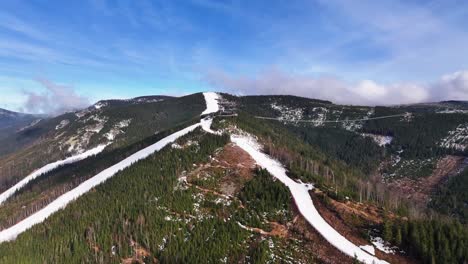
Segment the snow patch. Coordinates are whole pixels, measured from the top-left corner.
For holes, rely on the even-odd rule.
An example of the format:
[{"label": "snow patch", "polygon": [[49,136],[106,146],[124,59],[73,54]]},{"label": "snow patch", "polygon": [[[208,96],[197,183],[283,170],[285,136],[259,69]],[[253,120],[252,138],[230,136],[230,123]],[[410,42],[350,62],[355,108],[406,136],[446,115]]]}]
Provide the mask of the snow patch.
[{"label": "snow patch", "polygon": [[346,120],[342,122],[342,127],[347,130],[350,131],[354,131],[358,130],[362,128],[365,120],[372,117],[373,114],[374,116],[375,110],[374,108],[370,108],[369,111],[367,111],[366,115],[359,121],[353,120],[349,120],[349,118],[346,118]]},{"label": "snow patch", "polygon": [[103,101],[99,101],[101,102],[96,102],[98,103],[94,104],[94,108],[96,109],[100,109],[104,107],[108,106],[108,103]]},{"label": "snow patch", "polygon": [[183,149],[189,147],[193,145],[197,146],[199,145],[198,141],[196,141],[188,140],[185,144],[181,145],[177,143],[173,143],[171,146],[172,148],[177,149]]},{"label": "snow patch", "polygon": [[374,246],[381,251],[388,254],[395,254],[395,250],[394,247],[389,246],[389,243],[385,242],[381,237],[371,237],[371,241]]},{"label": "snow patch", "polygon": [[390,145],[393,140],[393,137],[389,136],[387,136],[372,134],[362,133],[361,135],[364,137],[370,137],[374,142],[380,146]]},{"label": "snow patch", "polygon": [[403,116],[402,120],[406,122],[411,122],[413,120],[414,116],[413,114],[409,112],[405,112],[404,116]]},{"label": "snow patch", "polygon": [[71,122],[67,119],[63,120],[55,127],[55,130],[58,130],[63,128],[69,124]]},{"label": "snow patch", "polygon": [[468,123],[466,124],[462,124],[458,125],[456,129],[448,132],[448,135],[440,141],[439,145],[442,147],[447,148],[451,148],[463,151],[467,148],[468,144]]},{"label": "snow patch", "polygon": [[443,114],[451,114],[458,113],[467,114],[468,112],[468,110],[460,109],[451,109],[447,108],[447,109],[437,111],[436,113]]},{"label": "snow patch", "polygon": [[135,99],[131,99],[136,103],[152,103],[164,101],[164,99],[158,99],[152,98],[154,99],[146,98],[139,98]]},{"label": "snow patch", "polygon": [[330,111],[326,108],[322,107],[315,107],[311,109],[313,110],[312,111],[316,116],[314,120],[316,122],[312,123],[317,127],[320,126],[323,126],[327,117],[327,113]]},{"label": "snow patch", "polygon": [[108,119],[107,117],[101,117],[98,115],[92,115],[83,120],[78,121],[82,123],[92,122],[93,124],[86,126],[77,130],[76,134],[72,136],[62,143],[64,145],[68,145],[68,152],[82,153],[88,146],[90,140],[93,135],[100,133]]},{"label": "snow patch", "polygon": [[128,120],[123,120],[120,122],[114,125],[114,126],[110,131],[105,134],[104,133],[104,137],[108,139],[109,141],[113,141],[117,135],[124,133],[125,132],[121,129],[129,126],[131,122],[131,119],[126,119]]},{"label": "snow patch", "polygon": [[271,108],[279,112],[281,114],[278,118],[279,121],[295,122],[296,121],[303,119],[303,110],[299,108],[292,108],[282,105],[275,103],[271,103]]}]

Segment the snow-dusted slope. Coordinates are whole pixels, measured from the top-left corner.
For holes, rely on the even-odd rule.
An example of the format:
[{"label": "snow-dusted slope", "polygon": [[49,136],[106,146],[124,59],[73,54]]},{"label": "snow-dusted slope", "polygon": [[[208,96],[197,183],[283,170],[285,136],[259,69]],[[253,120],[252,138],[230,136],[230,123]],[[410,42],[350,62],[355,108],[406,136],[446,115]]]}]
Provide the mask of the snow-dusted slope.
[{"label": "snow-dusted slope", "polygon": [[[13,240],[20,234],[35,225],[42,222],[52,214],[63,208],[69,203],[76,199],[90,190],[113,176],[118,172],[130,166],[136,162],[143,159],[160,150],[169,144],[175,141],[182,136],[187,134],[192,131],[201,126],[203,122],[201,122],[178,131],[160,140],[154,144],[139,151],[118,163],[104,170],[98,174],[87,180],[72,190],[62,195],[42,209],[11,227],[1,231],[0,234],[0,243],[7,241]],[[204,93],[205,99],[206,99],[207,109],[202,113],[213,113],[218,111],[219,107],[217,103],[218,95],[215,93]],[[204,129],[210,129],[211,120],[204,120]]]},{"label": "snow-dusted slope", "polygon": [[217,93],[211,92],[206,92],[204,93],[203,93],[206,103],[207,107],[205,111],[203,111],[201,115],[204,115],[214,113],[219,111],[219,106],[218,102],[219,96]]},{"label": "snow-dusted slope", "polygon": [[29,182],[40,176],[57,168],[64,165],[74,163],[82,160],[93,155],[95,155],[103,151],[106,145],[100,145],[85,152],[67,158],[63,160],[56,161],[48,164],[35,171],[4,192],[0,196],[0,206],[4,202],[16,192],[23,187]]},{"label": "snow-dusted slope", "polygon": [[363,250],[359,247],[355,245],[340,234],[322,218],[316,209],[308,192],[314,187],[310,184],[298,183],[289,178],[286,173],[286,169],[277,161],[260,151],[260,146],[252,137],[231,135],[231,140],[248,153],[256,161],[258,165],[268,170],[268,172],[287,186],[290,190],[297,206],[300,212],[304,217],[328,242],[347,255],[353,257],[357,257],[357,259],[365,263],[371,264],[374,263],[387,263],[387,262],[379,259]]}]

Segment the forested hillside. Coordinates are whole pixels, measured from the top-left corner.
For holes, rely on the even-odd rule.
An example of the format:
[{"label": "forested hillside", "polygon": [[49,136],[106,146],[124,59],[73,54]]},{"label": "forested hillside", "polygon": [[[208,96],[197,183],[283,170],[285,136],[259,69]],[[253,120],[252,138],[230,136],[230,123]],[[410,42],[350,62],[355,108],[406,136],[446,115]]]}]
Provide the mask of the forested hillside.
[{"label": "forested hillside", "polygon": [[24,140],[32,142],[19,150],[7,155],[0,156],[0,190],[3,190],[43,165],[87,150],[102,144],[110,144],[105,148],[108,150],[127,146],[159,132],[188,121],[197,116],[204,108],[203,98],[200,93],[179,98],[163,97],[146,97],[123,101],[112,100],[100,102],[86,109],[72,113],[68,113],[51,119],[44,119],[30,127],[9,136],[0,142],[0,146],[8,149],[11,145]]},{"label": "forested hillside", "polygon": [[139,151],[190,125],[199,124],[198,128],[150,156],[131,165],[11,241],[0,243],[0,263],[311,263],[357,263],[358,259],[346,253],[306,220],[290,188],[266,169],[262,169],[252,156],[233,141],[233,135],[253,139],[260,150],[286,168],[288,177],[298,184],[307,183],[309,198],[321,218],[346,239],[382,263],[464,263],[468,261],[467,186],[468,109],[465,102],[452,102],[386,107],[369,107],[338,105],[331,102],[290,96],[236,96],[211,93],[213,103],[205,93],[179,97],[142,97],[127,101],[107,100],[83,110],[44,120],[29,129],[37,142],[0,158],[0,191],[4,190],[33,170],[49,162],[100,144],[108,144],[99,154],[53,169],[29,182],[0,206],[0,232],[8,229],[94,176]]},{"label": "forested hillside", "polygon": [[0,109],[0,142],[2,142],[3,147],[0,147],[0,155],[12,152],[21,147],[29,142],[27,138],[21,141],[12,143],[5,139],[16,133],[27,129],[32,126],[38,123],[43,117],[37,115],[27,114],[9,111],[4,109]]}]

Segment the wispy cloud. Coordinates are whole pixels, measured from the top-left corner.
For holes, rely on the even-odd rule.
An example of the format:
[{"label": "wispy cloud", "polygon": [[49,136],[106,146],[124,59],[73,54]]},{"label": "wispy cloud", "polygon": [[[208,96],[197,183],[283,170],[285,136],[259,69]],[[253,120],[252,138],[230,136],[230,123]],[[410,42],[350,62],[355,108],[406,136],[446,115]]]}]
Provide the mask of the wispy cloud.
[{"label": "wispy cloud", "polygon": [[[368,45],[380,51],[381,56],[373,57],[365,64],[360,64],[358,68],[352,68],[353,61],[344,61],[352,71],[358,72],[361,76],[365,75],[372,78],[378,78],[390,80],[398,78],[402,79],[415,78],[422,79],[449,71],[467,67],[468,54],[461,52],[468,44],[468,37],[465,26],[459,22],[461,18],[466,17],[468,6],[466,2],[460,1],[430,1],[418,4],[405,1],[391,1],[387,0],[379,1],[365,0],[361,1],[319,0],[320,4],[327,10],[333,13],[335,17],[342,17],[340,24],[344,31],[350,30],[355,31],[354,40],[352,35],[345,34],[345,39],[349,38],[353,41],[351,45]],[[353,46],[338,47],[333,50],[338,56],[344,52],[354,51]],[[359,55],[363,58],[369,58],[365,51]]]},{"label": "wispy cloud", "polygon": [[0,28],[19,33],[30,38],[42,40],[47,39],[47,34],[41,31],[36,28],[12,15],[4,13],[0,13]]},{"label": "wispy cloud", "polygon": [[73,87],[54,83],[46,79],[38,79],[37,81],[45,88],[45,92],[40,93],[24,90],[23,92],[26,97],[26,100],[23,107],[25,112],[46,114],[55,115],[68,111],[80,109],[89,105],[89,99],[83,96],[77,94]]}]

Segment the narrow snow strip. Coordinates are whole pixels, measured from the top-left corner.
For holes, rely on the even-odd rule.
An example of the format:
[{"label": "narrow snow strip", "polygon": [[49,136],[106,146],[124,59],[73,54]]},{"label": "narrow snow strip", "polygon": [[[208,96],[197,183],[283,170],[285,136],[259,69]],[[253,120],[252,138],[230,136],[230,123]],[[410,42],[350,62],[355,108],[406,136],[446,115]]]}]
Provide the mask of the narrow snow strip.
[{"label": "narrow snow strip", "polygon": [[203,111],[201,115],[204,115],[214,113],[219,111],[219,106],[218,102],[219,96],[217,93],[211,92],[206,92],[204,93],[203,93],[206,103],[207,107],[205,111]]},{"label": "narrow snow strip", "polygon": [[24,178],[16,184],[4,192],[0,194],[0,205],[6,201],[9,198],[16,192],[22,188],[29,182],[40,176],[57,168],[64,165],[74,163],[80,161],[98,153],[102,152],[107,145],[100,145],[85,152],[67,158],[63,160],[56,161],[48,164],[35,171]]},{"label": "narrow snow strip", "polygon": [[197,123],[170,135],[162,139],[154,144],[139,151],[118,163],[104,170],[98,174],[87,180],[72,190],[62,195],[42,209],[33,214],[15,225],[0,232],[0,243],[7,241],[13,240],[21,233],[32,227],[34,225],[40,223],[52,214],[65,207],[67,204],[76,199],[90,190],[94,187],[104,182],[113,176],[118,172],[130,166],[134,163],[145,158],[158,151],[170,143],[194,130],[202,124]]},{"label": "narrow snow strip", "polygon": [[277,161],[260,151],[260,147],[256,141],[252,138],[244,136],[232,135],[231,140],[248,153],[256,161],[258,165],[266,169],[271,174],[287,186],[290,190],[297,206],[300,212],[309,223],[331,244],[345,254],[351,257],[357,257],[358,260],[368,264],[376,263],[389,263],[375,257],[358,247],[341,235],[322,218],[316,209],[309,194],[309,190],[314,187],[310,184],[298,183],[289,178],[286,173],[286,169]]}]

